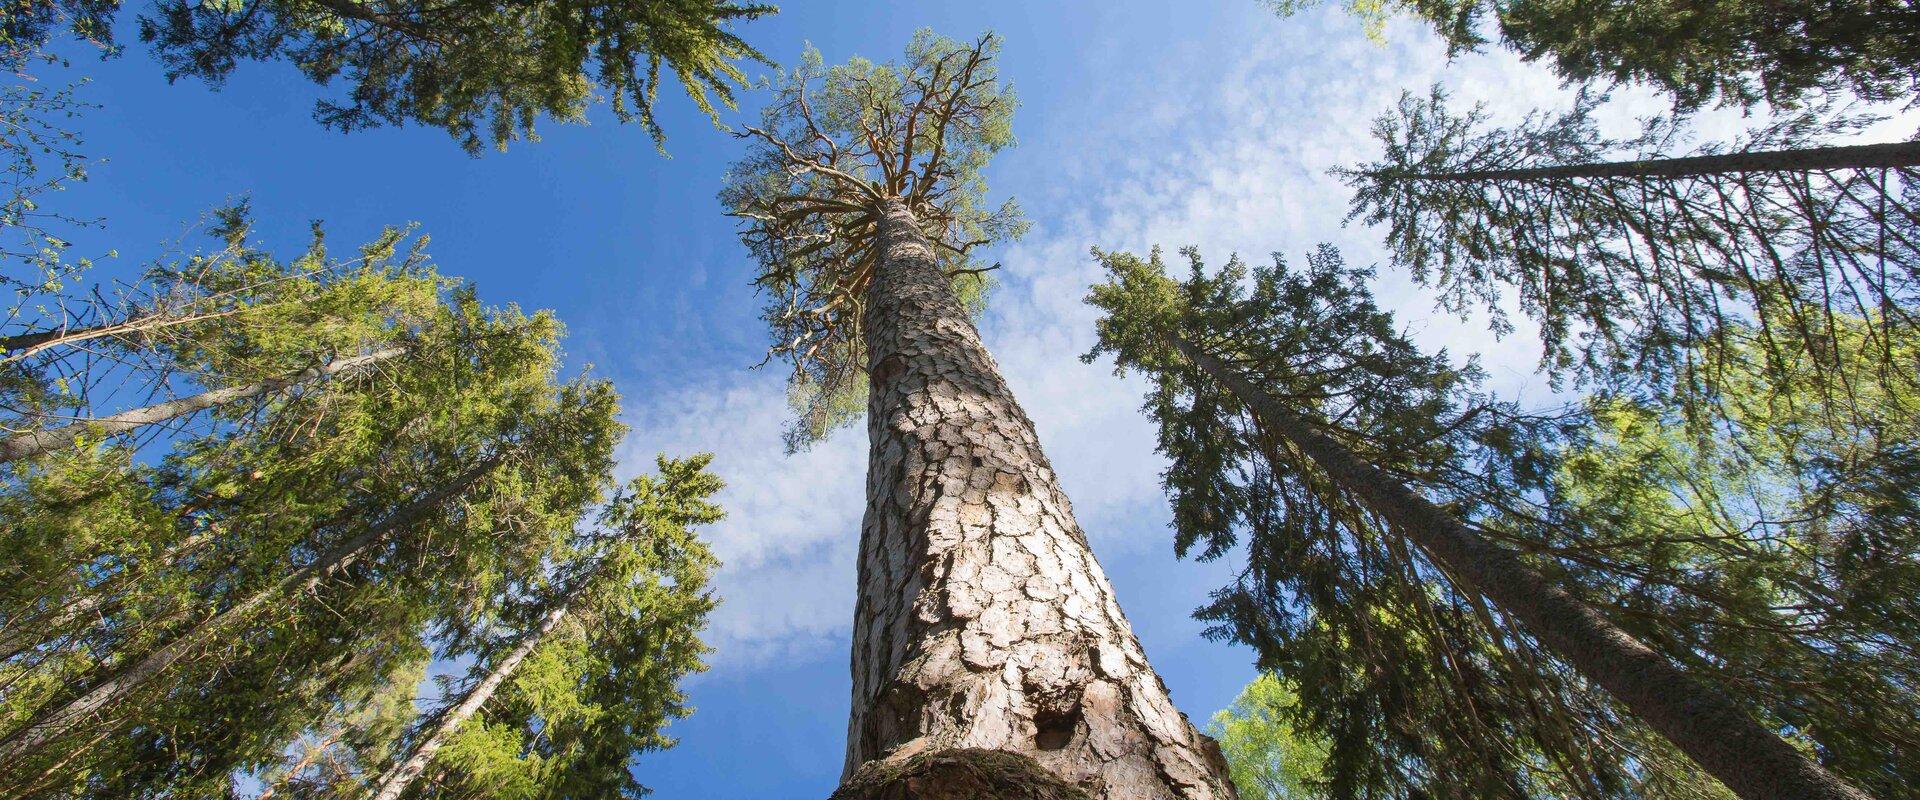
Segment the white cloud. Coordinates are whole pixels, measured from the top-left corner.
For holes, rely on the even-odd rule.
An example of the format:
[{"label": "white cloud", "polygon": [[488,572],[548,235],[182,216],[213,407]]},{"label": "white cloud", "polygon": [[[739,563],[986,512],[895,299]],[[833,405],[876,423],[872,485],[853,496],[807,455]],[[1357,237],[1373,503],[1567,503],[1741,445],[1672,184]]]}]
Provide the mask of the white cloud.
[{"label": "white cloud", "polygon": [[[1342,226],[1349,192],[1326,170],[1375,156],[1370,123],[1406,90],[1418,92],[1440,79],[1462,104],[1486,102],[1496,121],[1509,121],[1536,107],[1563,108],[1568,95],[1550,74],[1507,53],[1465,56],[1449,64],[1439,43],[1410,20],[1389,25],[1385,47],[1366,42],[1335,8],[1291,20],[1234,28],[1225,42],[1187,43],[1156,54],[1120,48],[1126,55],[1091,51],[1078,55],[1088,76],[1124,74],[1127,80],[1092,81],[1080,102],[1068,108],[1022,109],[1022,148],[1002,157],[995,183],[1015,190],[1037,221],[1031,235],[999,253],[1006,278],[983,325],[983,334],[1040,434],[1082,521],[1105,560],[1169,547],[1151,424],[1138,412],[1142,384],[1076,360],[1091,345],[1093,313],[1081,300],[1099,276],[1087,249],[1200,246],[1214,263],[1235,251],[1255,260],[1276,249],[1295,259],[1321,241],[1334,242],[1356,263],[1379,263],[1382,253],[1376,231]],[[852,428],[803,455],[783,457],[778,434],[788,415],[777,371],[746,374],[722,370],[678,393],[637,403],[628,463],[642,466],[653,451],[713,450],[731,485],[723,499],[731,515],[711,536],[725,564],[718,586],[726,600],[713,630],[719,669],[752,668],[775,659],[835,657],[851,618],[854,557],[863,502],[865,430]],[[1461,321],[1433,309],[1431,296],[1397,274],[1376,281],[1376,294],[1428,348],[1481,354],[1499,392],[1525,401],[1549,396],[1532,371],[1539,349],[1529,329],[1497,341],[1482,319]],[[1635,116],[1664,108],[1649,92],[1623,92],[1604,118],[1611,132],[1629,133]],[[1718,115],[1709,124],[1720,135],[1740,124],[1736,116]]]}]

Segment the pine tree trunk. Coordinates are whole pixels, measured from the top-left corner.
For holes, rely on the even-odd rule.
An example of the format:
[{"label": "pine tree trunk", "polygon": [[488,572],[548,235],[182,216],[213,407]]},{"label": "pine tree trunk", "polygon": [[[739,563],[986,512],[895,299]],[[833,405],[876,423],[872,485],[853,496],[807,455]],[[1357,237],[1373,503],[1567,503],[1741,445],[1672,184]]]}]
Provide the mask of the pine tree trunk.
[{"label": "pine tree trunk", "polygon": [[397,800],[430,763],[452,733],[476,713],[513,674],[529,654],[560,624],[567,614],[567,602],[543,617],[540,626],[527,635],[492,668],[487,675],[466,694],[457,705],[444,711],[435,722],[430,734],[419,741],[405,759],[386,774],[372,800]]},{"label": "pine tree trunk", "polygon": [[358,535],[330,549],[310,565],[297,570],[205,620],[138,661],[118,671],[59,708],[37,714],[33,720],[0,739],[0,764],[10,764],[96,719],[101,712],[155,678],[197,648],[241,624],[270,603],[292,599],[315,589],[323,580],[358,560],[395,530],[414,521],[473,486],[502,462],[497,455],[464,472],[459,478],[402,507]]},{"label": "pine tree trunk", "polygon": [[241,386],[212,390],[102,418],[79,421],[53,429],[23,433],[0,440],[0,464],[66,447],[90,433],[105,436],[121,433],[195,412],[286,388],[310,380],[364,367],[394,358],[407,352],[406,348],[394,347],[352,357],[339,359],[281,378],[271,379]]},{"label": "pine tree trunk", "polygon": [[[868,503],[862,528],[852,660],[853,698],[842,798],[953,797],[873,778],[944,753],[999,751],[1009,763],[1029,759],[1066,784],[1110,800],[1233,799],[1220,750],[1174,707],[1117,605],[1033,431],[959,304],[912,212],[895,200],[881,209],[876,272],[862,317],[870,377]],[[980,797],[1019,795],[982,788]]]},{"label": "pine tree trunk", "polygon": [[1540,167],[1405,175],[1404,179],[1465,182],[1488,181],[1531,181],[1555,179],[1611,178],[1677,178],[1701,175],[1758,172],[1802,172],[1822,170],[1905,168],[1920,166],[1920,141],[1878,144],[1732,153],[1671,158]]},{"label": "pine tree trunk", "polygon": [[1250,408],[1264,431],[1281,437],[1307,455],[1343,490],[1351,492],[1447,571],[1519,621],[1548,648],[1627,707],[1742,798],[1749,800],[1869,800],[1868,795],[1850,786],[1796,750],[1726,696],[1698,681],[1531,567],[1512,552],[1485,539],[1383,471],[1360,459],[1221,361],[1180,338],[1170,337],[1171,343]]}]

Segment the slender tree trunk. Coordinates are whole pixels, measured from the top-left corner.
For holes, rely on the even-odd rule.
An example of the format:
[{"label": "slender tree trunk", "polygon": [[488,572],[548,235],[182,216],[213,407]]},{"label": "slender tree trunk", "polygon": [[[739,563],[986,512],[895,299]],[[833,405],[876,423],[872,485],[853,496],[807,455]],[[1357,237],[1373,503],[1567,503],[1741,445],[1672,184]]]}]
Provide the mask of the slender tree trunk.
[{"label": "slender tree trunk", "polygon": [[110,610],[114,604],[108,602],[109,596],[103,593],[96,593],[83,596],[67,604],[50,617],[26,621],[32,625],[22,624],[9,631],[0,634],[0,663],[4,663],[40,645],[64,635],[76,624],[81,622],[85,617]]},{"label": "slender tree trunk", "polygon": [[196,314],[180,314],[164,312],[149,312],[118,321],[77,328],[64,327],[0,337],[0,352],[8,353],[0,363],[22,360],[52,347],[77,344],[85,341],[112,336],[134,335],[143,337],[150,332],[169,327],[231,316],[241,313],[248,308],[237,308]]},{"label": "slender tree trunk", "polygon": [[145,576],[154,565],[168,566],[199,549],[212,539],[213,530],[209,529],[195,532],[162,552],[154,561],[125,569],[112,580],[94,588],[93,592],[71,601],[49,616],[39,616],[24,620],[17,619],[9,620],[6,630],[0,630],[0,663],[8,661],[32,648],[72,632],[72,628],[90,616],[97,618],[112,613],[118,608],[127,585]]},{"label": "slender tree trunk", "polygon": [[1031,763],[1093,797],[1117,800],[1230,799],[1234,796],[1219,749],[1175,708],[1120,611],[1033,431],[958,302],[911,210],[895,200],[881,208],[876,272],[862,317],[870,377],[868,502],[862,529],[852,658],[853,698],[842,797],[1068,796],[963,790],[936,779],[910,789],[873,785],[873,777],[945,760],[963,771],[997,771],[996,762]]},{"label": "slender tree trunk", "polygon": [[93,720],[108,707],[155,678],[198,647],[241,624],[270,603],[297,597],[316,588],[323,580],[358,560],[395,530],[418,520],[431,510],[464,492],[500,464],[501,456],[494,456],[466,471],[456,479],[397,510],[358,535],[333,547],[311,564],[297,570],[204,621],[138,661],[118,671],[59,708],[37,714],[31,722],[0,738],[0,763],[11,763]]},{"label": "slender tree trunk", "polygon": [[1219,360],[1179,337],[1168,337],[1173,345],[1250,408],[1264,430],[1283,438],[1309,456],[1341,488],[1352,493],[1443,567],[1522,623],[1536,637],[1586,677],[1609,691],[1616,699],[1741,797],[1750,800],[1868,800],[1868,795],[1852,787],[1792,747],[1723,694],[1697,680],[1524,562],[1515,553],[1485,539],[1386,473],[1360,459]]},{"label": "slender tree trunk", "polygon": [[436,721],[430,734],[416,744],[407,757],[386,774],[372,800],[398,800],[415,779],[422,773],[455,730],[475,714],[513,674],[524,660],[566,617],[570,598],[546,615],[536,629],[522,638],[457,705],[444,711]]},{"label": "slender tree trunk", "polygon": [[287,376],[235,387],[213,390],[101,418],[80,421],[52,429],[22,433],[0,440],[0,464],[44,453],[71,444],[91,432],[103,436],[121,433],[195,412],[286,388],[310,380],[364,367],[394,358],[407,352],[407,348],[391,347],[363,355],[339,359]]},{"label": "slender tree trunk", "polygon": [[1645,160],[1510,169],[1408,174],[1404,179],[1466,182],[1596,178],[1675,178],[1699,175],[1756,172],[1789,172],[1846,169],[1903,168],[1920,166],[1920,142],[1893,143],[1734,153]]}]

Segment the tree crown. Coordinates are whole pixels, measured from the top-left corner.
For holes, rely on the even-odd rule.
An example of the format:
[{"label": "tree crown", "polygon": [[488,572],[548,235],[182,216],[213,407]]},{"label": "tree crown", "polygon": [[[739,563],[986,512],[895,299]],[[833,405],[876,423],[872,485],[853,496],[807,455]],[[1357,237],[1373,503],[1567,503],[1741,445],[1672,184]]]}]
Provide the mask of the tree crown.
[{"label": "tree crown", "polygon": [[288,59],[317,83],[345,76],[351,84],[344,99],[319,101],[314,116],[325,125],[349,131],[386,124],[420,123],[445,129],[472,153],[489,143],[503,150],[513,139],[535,138],[534,125],[540,117],[580,122],[591,102],[604,94],[619,120],[639,122],[659,142],[664,134],[653,113],[663,67],[672,72],[701,111],[714,115],[713,97],[731,108],[735,87],[746,83],[736,61],[767,61],[728,26],[774,12],[774,6],[717,0],[673,0],[669,2],[506,3],[499,0],[458,0],[451,2],[336,0],[164,0],[140,22],[140,38],[153,44],[171,79],[190,75],[218,84],[243,60]]},{"label": "tree crown", "polygon": [[769,84],[774,94],[759,123],[739,133],[752,143],[747,155],[732,167],[720,198],[730,214],[742,220],[741,236],[757,263],[756,284],[768,301],[764,314],[774,339],[768,356],[792,362],[796,404],[803,414],[790,445],[815,438],[857,415],[865,365],[860,326],[865,294],[877,266],[876,233],[888,203],[901,203],[918,219],[964,302],[977,307],[986,283],[970,260],[977,249],[1019,234],[1025,227],[1018,208],[1010,199],[994,210],[987,207],[984,168],[995,153],[1013,144],[1010,120],[1016,103],[1011,87],[1000,81],[995,63],[1000,38],[988,33],[967,44],[923,30],[915,35],[900,62],[876,63],[860,57],[828,69],[817,50],[809,48],[799,65]]}]

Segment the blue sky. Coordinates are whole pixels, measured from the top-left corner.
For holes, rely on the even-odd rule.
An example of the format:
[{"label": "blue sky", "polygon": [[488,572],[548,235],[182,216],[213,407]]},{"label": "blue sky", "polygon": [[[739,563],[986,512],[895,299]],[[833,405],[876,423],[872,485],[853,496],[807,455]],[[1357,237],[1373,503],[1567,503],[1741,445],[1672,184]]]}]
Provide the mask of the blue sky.
[{"label": "blue sky", "polygon": [[[732,517],[710,533],[726,566],[717,580],[725,602],[711,630],[714,668],[689,684],[697,714],[672,728],[683,744],[641,760],[640,776],[664,798],[825,798],[839,778],[848,697],[847,636],[865,457],[862,428],[850,429],[803,455],[784,457],[778,436],[786,413],[778,368],[752,372],[764,342],[745,256],[713,196],[739,145],[667,91],[662,111],[671,157],[659,156],[646,134],[596,111],[589,126],[546,125],[543,140],[470,159],[442,132],[414,127],[338,135],[311,122],[312,100],[325,94],[284,64],[245,64],[219,92],[191,80],[170,87],[129,29],[127,55],[103,63],[81,56],[76,67],[95,78],[84,97],[103,106],[86,117],[87,152],[108,160],[55,204],[107,224],[79,238],[79,251],[119,250],[111,275],[174,248],[201,213],[241,194],[252,198],[263,242],[290,253],[303,246],[308,220],[325,219],[337,248],[370,238],[382,225],[418,222],[442,271],[472,280],[488,301],[554,309],[569,327],[569,360],[617,381],[633,432],[621,455],[626,474],[650,467],[653,452],[716,451]],[[1503,54],[1466,56],[1449,65],[1438,42],[1413,23],[1390,24],[1385,45],[1366,41],[1357,22],[1327,8],[1282,21],[1252,0],[1197,2],[799,2],[740,31],[775,60],[793,61],[810,40],[834,63],[854,54],[890,58],[920,26],[961,38],[990,28],[1006,37],[1001,68],[1023,101],[1014,123],[1020,143],[989,171],[995,194],[1018,196],[1035,224],[1029,236],[988,256],[1004,263],[1004,283],[981,327],[1032,417],[1129,616],[1179,706],[1199,723],[1226,704],[1252,675],[1250,650],[1206,641],[1189,614],[1236,566],[1175,560],[1149,425],[1138,413],[1141,385],[1076,359],[1090,344],[1092,315],[1079,301],[1097,275],[1087,249],[1199,245],[1215,258],[1280,250],[1297,257],[1319,241],[1339,243],[1356,263],[1378,258],[1375,232],[1341,226],[1347,194],[1325,171],[1373,155],[1367,124],[1400,94],[1440,81],[1505,118],[1565,96],[1547,71]],[[1498,387],[1525,400],[1550,396],[1530,374],[1535,350],[1526,333],[1496,342],[1482,322],[1443,318],[1402,276],[1382,275],[1378,290],[1427,347],[1482,354]],[[1636,94],[1614,118],[1658,107]]]}]

